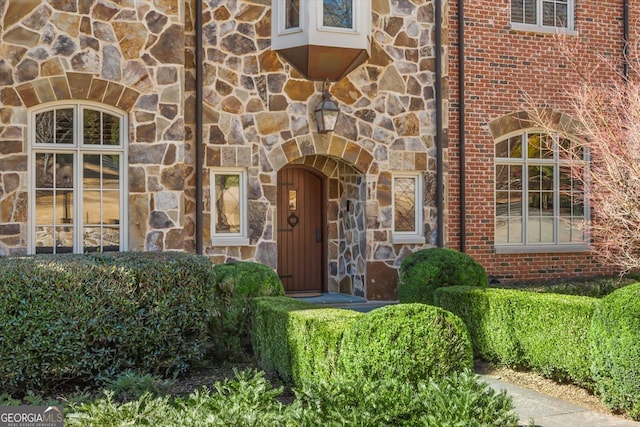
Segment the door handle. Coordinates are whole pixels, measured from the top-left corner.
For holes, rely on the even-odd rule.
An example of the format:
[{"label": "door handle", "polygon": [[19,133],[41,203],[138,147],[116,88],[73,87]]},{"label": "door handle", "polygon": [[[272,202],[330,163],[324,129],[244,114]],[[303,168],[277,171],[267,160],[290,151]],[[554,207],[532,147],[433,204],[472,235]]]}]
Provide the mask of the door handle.
[{"label": "door handle", "polygon": [[322,241],[322,228],[320,227],[316,227],[316,242],[321,243]]}]

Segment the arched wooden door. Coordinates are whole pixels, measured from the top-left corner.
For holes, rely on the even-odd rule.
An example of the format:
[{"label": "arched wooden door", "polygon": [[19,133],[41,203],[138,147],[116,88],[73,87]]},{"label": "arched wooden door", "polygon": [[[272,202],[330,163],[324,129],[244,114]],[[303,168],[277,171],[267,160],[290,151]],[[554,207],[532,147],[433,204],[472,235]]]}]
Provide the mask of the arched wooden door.
[{"label": "arched wooden door", "polygon": [[323,292],[325,283],[325,240],[325,180],[323,176],[319,175],[312,169],[302,165],[293,165],[285,167],[278,172],[277,240],[278,248],[278,272],[287,293]]}]

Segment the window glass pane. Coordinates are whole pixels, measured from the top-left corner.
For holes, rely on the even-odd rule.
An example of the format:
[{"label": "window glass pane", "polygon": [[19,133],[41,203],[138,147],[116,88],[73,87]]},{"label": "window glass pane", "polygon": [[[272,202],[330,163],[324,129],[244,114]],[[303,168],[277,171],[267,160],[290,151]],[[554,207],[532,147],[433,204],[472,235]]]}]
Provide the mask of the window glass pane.
[{"label": "window glass pane", "polygon": [[518,165],[509,165],[509,188],[512,190],[522,190],[522,175],[523,167]]},{"label": "window glass pane", "polygon": [[522,136],[520,135],[510,138],[509,139],[509,156],[507,157],[514,158],[522,158]]},{"label": "window glass pane", "polygon": [[89,155],[83,155],[83,190],[96,189],[100,189],[100,160],[101,156],[96,154]]},{"label": "window glass pane", "polygon": [[53,191],[47,190],[37,190],[35,197],[35,223],[39,225],[50,225],[54,223],[54,202],[53,204],[54,195]]},{"label": "window glass pane", "polygon": [[500,158],[507,158],[508,156],[508,140],[504,140],[502,141],[501,141],[496,144],[495,153],[495,157]]},{"label": "window glass pane", "polygon": [[62,109],[58,110],[55,110],[55,139],[54,143],[59,144],[74,144],[73,135],[73,109]]},{"label": "window glass pane", "polygon": [[101,145],[101,113],[97,111],[93,110],[85,109],[83,112],[83,126],[84,144],[95,145]]},{"label": "window glass pane", "polygon": [[543,7],[542,11],[543,15],[543,26],[555,26],[555,2],[543,2]]},{"label": "window glass pane", "polygon": [[300,7],[299,0],[286,0],[286,7],[285,12],[286,16],[285,23],[285,29],[298,28],[299,26]]},{"label": "window glass pane", "polygon": [[415,200],[416,188],[416,177],[394,177],[394,231],[401,232],[416,232],[416,204]]},{"label": "window glass pane", "polygon": [[83,236],[83,248],[84,252],[98,252],[100,249],[101,227],[84,227]]},{"label": "window glass pane", "polygon": [[509,169],[509,165],[496,165],[496,172],[495,185],[496,191],[501,190],[509,190],[509,174],[508,176]]},{"label": "window glass pane", "polygon": [[102,251],[107,252],[118,251],[120,247],[120,229],[117,227],[104,227],[102,235]]},{"label": "window glass pane", "polygon": [[73,223],[74,206],[73,203],[73,190],[60,189],[55,191],[55,224],[69,224]]},{"label": "window glass pane", "polygon": [[54,110],[35,114],[35,142],[39,144],[48,143],[54,143]]},{"label": "window glass pane", "polygon": [[528,151],[527,151],[529,159],[539,159],[543,158],[548,159],[553,159],[553,147],[552,138],[547,135],[537,133],[533,133],[528,135]]},{"label": "window glass pane", "polygon": [[568,28],[568,4],[559,2],[556,5],[555,26],[557,27]]},{"label": "window glass pane", "polygon": [[119,167],[120,155],[111,155],[103,154],[102,157],[102,184],[103,188],[110,189],[120,189],[120,174]]},{"label": "window glass pane", "polygon": [[120,118],[116,116],[111,115],[107,113],[101,113],[102,117],[102,143],[105,145],[120,145]]},{"label": "window glass pane", "polygon": [[55,157],[56,164],[55,169],[55,186],[58,188],[73,188],[74,182],[74,175],[73,154],[56,154]]},{"label": "window glass pane", "polygon": [[54,230],[53,226],[37,226],[35,232],[35,239],[36,253],[53,253],[53,248],[55,240],[54,234]]},{"label": "window glass pane", "polygon": [[215,193],[216,197],[215,204],[215,216],[216,220],[215,229],[215,233],[240,233],[241,207],[240,174],[215,174]]},{"label": "window glass pane", "polygon": [[35,159],[35,164],[36,188],[53,188],[54,174],[55,154],[49,153],[37,153]]},{"label": "window glass pane", "polygon": [[55,253],[68,253],[73,252],[73,245],[74,231],[72,226],[60,226],[55,228],[56,241],[55,244]]},{"label": "window glass pane", "polygon": [[101,224],[101,209],[102,205],[101,200],[101,192],[98,190],[90,190],[92,191],[85,190],[83,193],[83,220],[85,224],[90,225],[97,225]]},{"label": "window glass pane", "polygon": [[104,190],[102,194],[103,222],[103,224],[119,224],[120,212],[120,192],[116,190]]},{"label": "window glass pane", "polygon": [[524,7],[523,0],[511,0],[511,22],[520,23],[524,23]]},{"label": "window glass pane", "polygon": [[353,21],[352,17],[353,11],[353,0],[323,0],[323,25],[326,27],[347,28],[349,29],[353,28]]},{"label": "window glass pane", "polygon": [[524,0],[524,23],[528,24],[537,25],[537,0]]}]

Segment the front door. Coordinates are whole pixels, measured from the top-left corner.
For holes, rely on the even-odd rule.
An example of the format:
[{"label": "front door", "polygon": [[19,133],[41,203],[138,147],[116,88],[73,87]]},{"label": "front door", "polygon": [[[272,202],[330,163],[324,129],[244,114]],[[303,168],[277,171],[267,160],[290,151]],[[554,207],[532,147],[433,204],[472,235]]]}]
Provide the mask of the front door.
[{"label": "front door", "polygon": [[325,281],[325,213],[324,178],[309,167],[299,165],[285,166],[278,173],[277,239],[278,253],[278,273],[283,283],[286,292],[290,294],[301,293],[322,292]]}]

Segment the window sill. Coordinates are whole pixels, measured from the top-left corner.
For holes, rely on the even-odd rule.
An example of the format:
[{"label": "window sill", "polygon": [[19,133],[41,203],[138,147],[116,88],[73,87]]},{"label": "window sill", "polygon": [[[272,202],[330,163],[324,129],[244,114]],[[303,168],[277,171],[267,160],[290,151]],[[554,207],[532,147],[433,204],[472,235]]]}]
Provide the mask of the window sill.
[{"label": "window sill", "polygon": [[527,24],[511,23],[509,28],[513,31],[522,32],[529,32],[545,34],[561,34],[571,36],[577,36],[579,32],[573,29],[559,27],[550,27],[533,25]]},{"label": "window sill", "polygon": [[425,244],[426,240],[424,236],[416,235],[403,235],[393,234],[392,237],[392,244]]},{"label": "window sill", "polygon": [[211,246],[248,246],[250,242],[250,239],[245,237],[214,237],[211,241]]},{"label": "window sill", "polygon": [[496,254],[522,254],[549,253],[547,254],[556,253],[576,253],[589,252],[590,248],[588,244],[565,244],[563,245],[526,245],[528,246],[520,245],[496,245],[494,248]]}]

